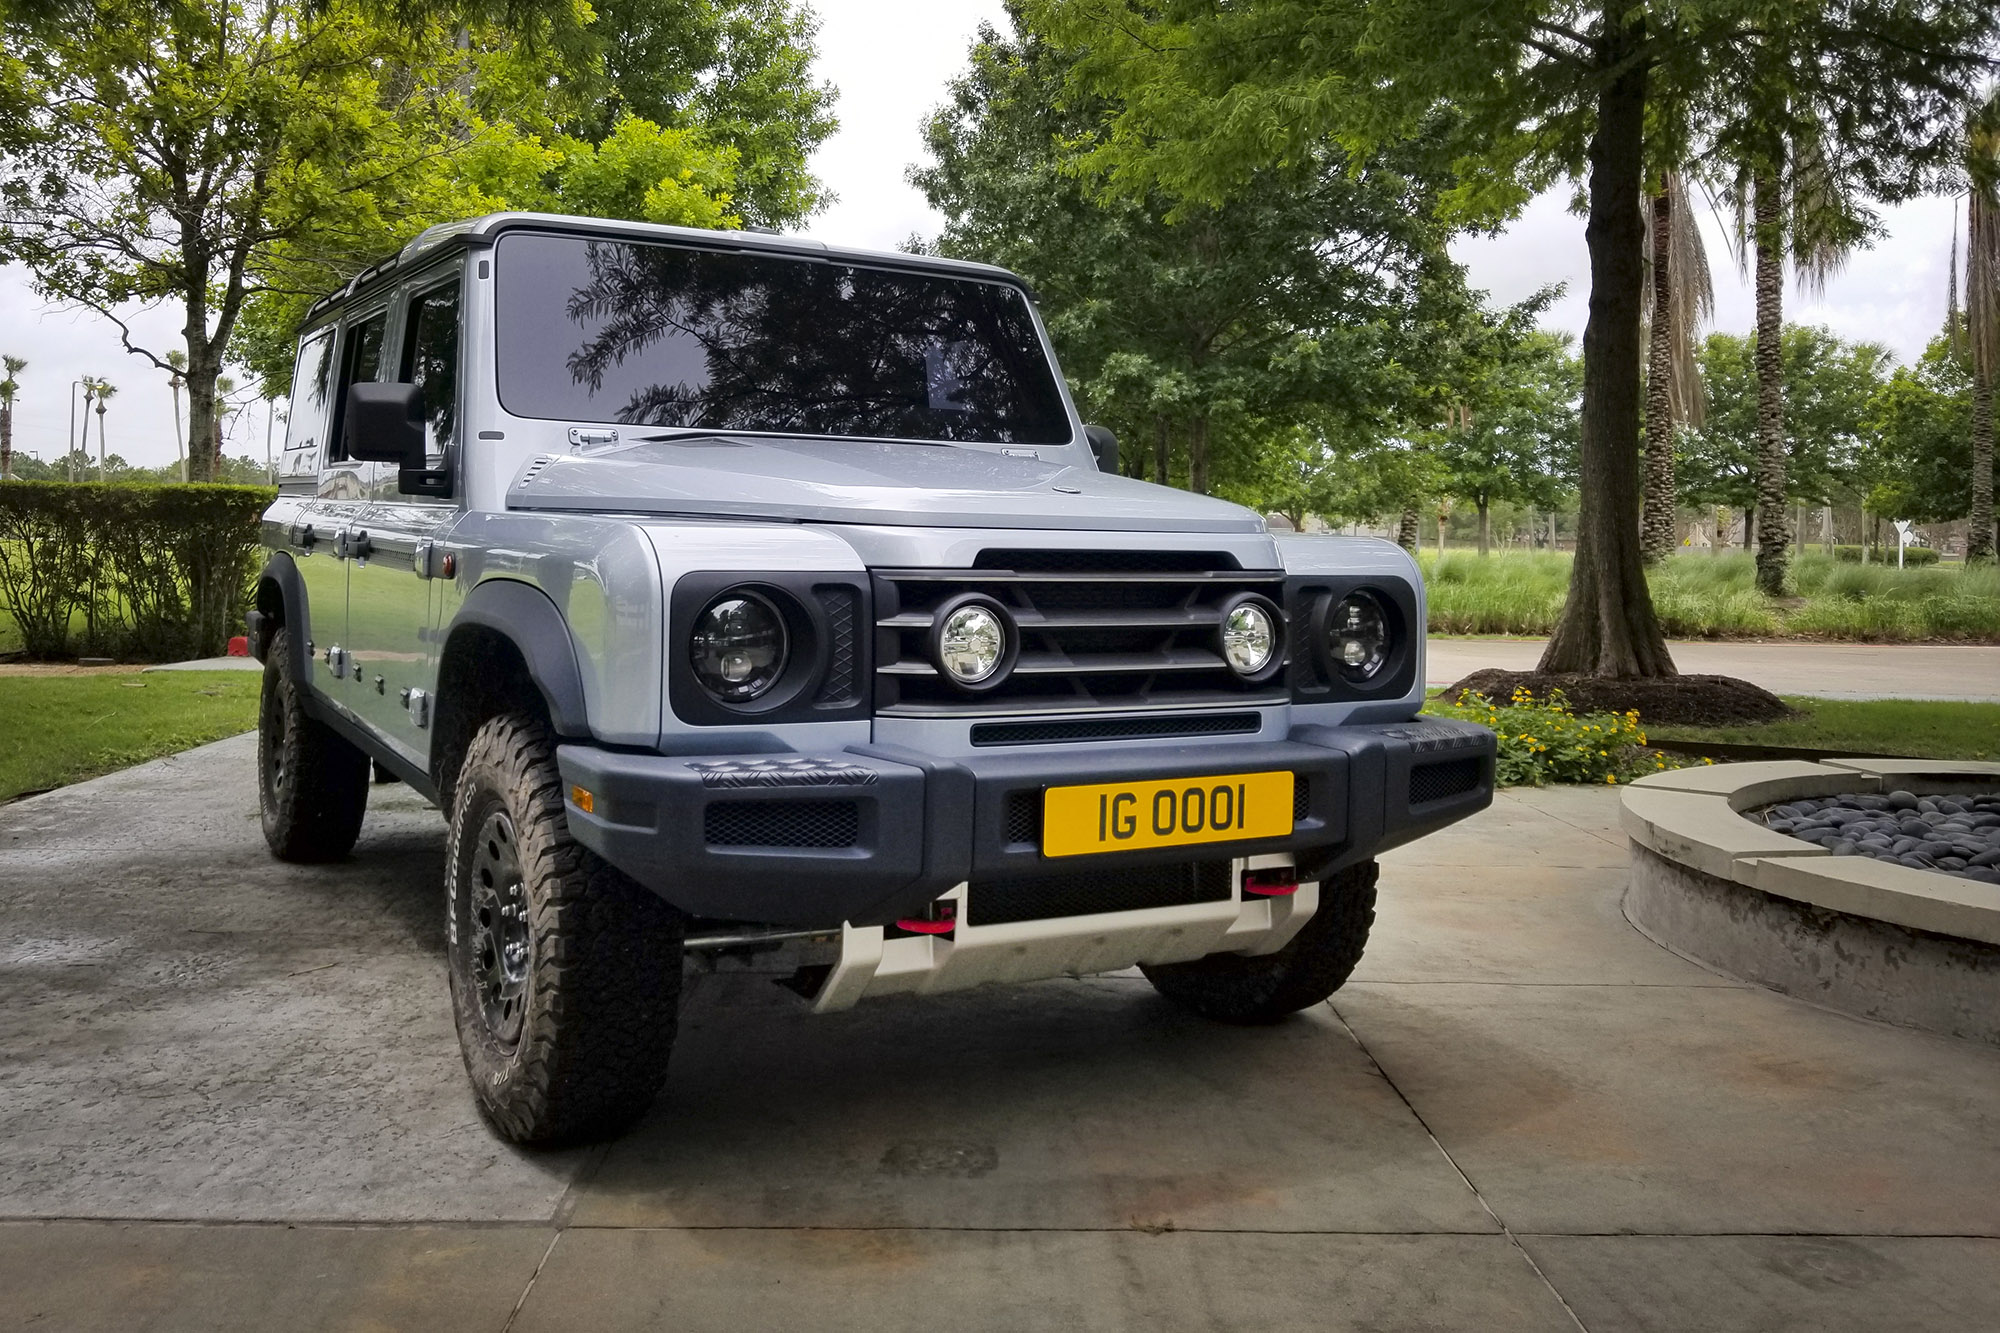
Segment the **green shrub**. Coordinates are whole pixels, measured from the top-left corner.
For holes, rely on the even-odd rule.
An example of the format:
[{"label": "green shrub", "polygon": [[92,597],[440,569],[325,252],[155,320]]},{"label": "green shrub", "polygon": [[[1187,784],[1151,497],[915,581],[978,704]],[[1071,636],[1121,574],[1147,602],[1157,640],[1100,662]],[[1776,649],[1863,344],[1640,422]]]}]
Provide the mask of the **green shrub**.
[{"label": "green shrub", "polygon": [[1636,712],[1576,715],[1557,691],[1540,703],[1521,690],[1503,705],[1470,691],[1462,692],[1455,703],[1434,698],[1425,712],[1492,727],[1499,739],[1496,781],[1502,786],[1560,783],[1612,784],[1669,766],[1670,760],[1645,750],[1646,737]]},{"label": "green shrub", "polygon": [[[82,652],[145,660],[219,654],[241,620],[244,588],[257,543],[260,518],[274,493],[267,488],[217,485],[128,485],[10,482],[0,486],[0,598],[14,618],[29,656],[53,658]],[[80,613],[83,623],[80,639],[74,623]]]},{"label": "green shrub", "polygon": [[[1939,559],[1939,553],[1935,548],[1911,546],[1903,550],[1905,567],[1934,565]],[[1838,562],[1862,564],[1862,547],[1855,545],[1838,545],[1833,548],[1833,558]],[[1893,568],[1895,561],[1894,546],[1890,544],[1871,552],[1868,563],[1872,564],[1885,562]]]}]

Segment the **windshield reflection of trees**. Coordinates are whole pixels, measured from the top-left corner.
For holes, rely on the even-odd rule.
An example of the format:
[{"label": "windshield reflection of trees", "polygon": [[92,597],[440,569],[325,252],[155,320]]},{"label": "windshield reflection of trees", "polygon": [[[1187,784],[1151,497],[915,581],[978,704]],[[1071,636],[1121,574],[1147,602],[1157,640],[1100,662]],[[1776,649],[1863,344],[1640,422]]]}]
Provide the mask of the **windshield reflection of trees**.
[{"label": "windshield reflection of trees", "polygon": [[[820,434],[1046,443],[1068,439],[1067,423],[1042,349],[1019,295],[1001,286],[829,264],[713,254],[664,246],[593,242],[587,246],[588,284],[571,292],[565,311],[573,324],[597,329],[566,361],[572,377],[594,394],[602,391],[607,371],[660,347],[660,368],[675,378],[637,388],[611,418],[629,424]],[[698,348],[706,375],[694,374],[693,349]]]}]

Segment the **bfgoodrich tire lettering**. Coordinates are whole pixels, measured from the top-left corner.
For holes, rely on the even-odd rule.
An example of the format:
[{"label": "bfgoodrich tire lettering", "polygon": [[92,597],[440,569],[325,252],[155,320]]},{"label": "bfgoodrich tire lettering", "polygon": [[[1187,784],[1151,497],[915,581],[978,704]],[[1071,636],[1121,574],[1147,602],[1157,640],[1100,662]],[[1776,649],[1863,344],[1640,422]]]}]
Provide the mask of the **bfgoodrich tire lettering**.
[{"label": "bfgoodrich tire lettering", "polygon": [[260,823],[269,848],[280,860],[314,863],[337,860],[349,854],[358,837],[366,807],[370,769],[368,757],[307,713],[302,696],[305,685],[295,678],[289,629],[280,627],[271,639],[265,658],[259,714]]},{"label": "bfgoodrich tire lettering", "polygon": [[513,1142],[550,1145],[615,1134],[644,1113],[664,1081],[676,1027],[684,930],[680,914],[573,840],[567,827],[552,740],[541,721],[509,713],[485,722],[468,747],[453,800],[447,879],[449,977],[460,1047],[482,1112],[499,1133]]},{"label": "bfgoodrich tire lettering", "polygon": [[1325,1000],[1345,982],[1362,956],[1373,921],[1378,868],[1373,860],[1350,867],[1320,885],[1318,910],[1285,947],[1269,955],[1215,954],[1192,962],[1142,967],[1144,975],[1163,996],[1205,1017],[1234,1024],[1265,1024]]}]

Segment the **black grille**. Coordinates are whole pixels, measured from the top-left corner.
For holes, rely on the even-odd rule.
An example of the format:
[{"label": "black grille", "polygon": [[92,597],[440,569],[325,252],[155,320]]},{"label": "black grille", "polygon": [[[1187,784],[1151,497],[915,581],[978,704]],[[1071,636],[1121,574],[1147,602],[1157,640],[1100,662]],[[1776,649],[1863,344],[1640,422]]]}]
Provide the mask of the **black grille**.
[{"label": "black grille", "polygon": [[[1242,571],[1231,555],[1200,552],[986,551],[971,570],[880,570],[876,575],[876,708],[885,714],[919,715],[1133,708],[1197,708],[1285,699],[1283,678],[1248,684],[1226,666],[1218,640],[1223,606],[1239,593],[1256,592],[1282,605],[1284,576],[1274,571]],[[990,597],[1010,611],[1019,632],[1020,654],[1009,676],[996,687],[975,695],[962,692],[939,674],[929,660],[927,641],[936,611],[947,601],[968,591]],[[1031,740],[999,739],[978,744],[1026,744]],[[1213,734],[1207,731],[1128,734]]]},{"label": "black grille", "polygon": [[1416,806],[1474,791],[1480,784],[1481,762],[1477,757],[1414,766],[1410,773],[1409,804]]},{"label": "black grille", "polygon": [[1311,784],[1308,775],[1303,773],[1294,773],[1293,818],[1295,825],[1304,821],[1309,816],[1311,809]]},{"label": "black grille", "polygon": [[1061,874],[975,882],[967,888],[965,919],[969,925],[988,925],[1226,900],[1232,897],[1229,860],[1170,865],[1084,870]]},{"label": "black grille", "polygon": [[1038,788],[1014,791],[1008,795],[1005,810],[1005,829],[1008,842],[1039,845],[1042,830],[1043,794]]},{"label": "black grille", "polygon": [[829,655],[826,675],[814,699],[815,705],[843,705],[855,702],[860,694],[859,664],[860,634],[860,595],[856,588],[838,585],[823,585],[813,590],[828,619]]},{"label": "black grille", "polygon": [[976,746],[1000,746],[1076,741],[1180,737],[1254,733],[1261,728],[1261,717],[1253,712],[1190,716],[1156,716],[1104,719],[1095,718],[1003,723],[978,723],[971,728],[971,743]]},{"label": "black grille", "polygon": [[744,847],[840,848],[856,846],[859,836],[859,806],[853,801],[816,800],[788,802],[723,801],[710,804],[704,814],[704,841],[711,846]]}]

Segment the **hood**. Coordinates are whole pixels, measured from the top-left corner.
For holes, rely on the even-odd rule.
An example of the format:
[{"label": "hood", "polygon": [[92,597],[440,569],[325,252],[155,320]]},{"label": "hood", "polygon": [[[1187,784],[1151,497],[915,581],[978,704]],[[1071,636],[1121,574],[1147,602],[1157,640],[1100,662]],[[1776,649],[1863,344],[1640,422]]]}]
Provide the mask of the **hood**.
[{"label": "hood", "polygon": [[864,440],[686,436],[645,441],[573,455],[545,455],[531,461],[507,490],[509,508],[737,517],[788,521],[957,527],[1262,533],[1262,517],[1234,504],[1057,462],[968,447]]}]

